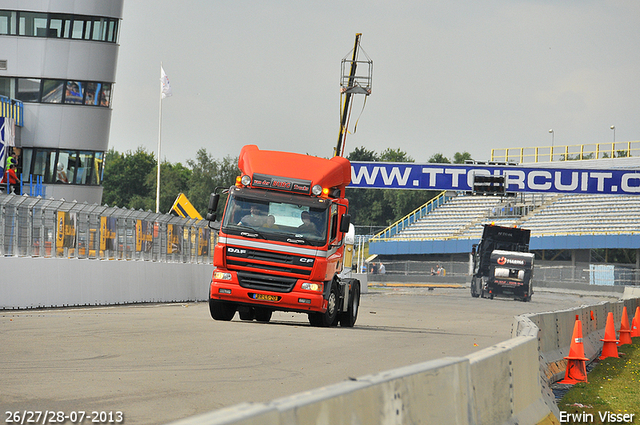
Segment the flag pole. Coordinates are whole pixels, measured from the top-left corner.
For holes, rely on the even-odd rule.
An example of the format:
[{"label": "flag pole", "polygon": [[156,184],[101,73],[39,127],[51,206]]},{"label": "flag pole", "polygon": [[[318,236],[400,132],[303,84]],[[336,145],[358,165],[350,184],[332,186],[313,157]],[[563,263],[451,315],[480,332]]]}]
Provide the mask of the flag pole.
[{"label": "flag pole", "polygon": [[[162,100],[163,96],[162,85],[162,80],[161,82],[161,86],[159,102],[159,124],[158,137],[157,160],[157,176],[156,199],[156,213],[159,213],[160,191],[160,181],[161,151],[161,141],[162,119]],[[161,63],[161,70],[162,68],[162,61]]]},{"label": "flag pole", "polygon": [[162,61],[161,64],[161,86],[159,104],[159,121],[158,138],[157,161],[157,170],[156,205],[156,213],[159,213],[160,199],[160,187],[161,153],[161,142],[162,120],[162,101],[164,98],[172,95],[169,80],[164,71]]}]

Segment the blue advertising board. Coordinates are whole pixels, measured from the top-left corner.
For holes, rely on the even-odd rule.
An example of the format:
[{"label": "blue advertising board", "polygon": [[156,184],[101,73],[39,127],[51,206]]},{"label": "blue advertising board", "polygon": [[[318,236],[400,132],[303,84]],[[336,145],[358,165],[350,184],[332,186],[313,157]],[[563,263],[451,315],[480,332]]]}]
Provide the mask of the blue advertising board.
[{"label": "blue advertising board", "polygon": [[351,179],[350,188],[412,189],[433,190],[473,191],[474,175],[495,176],[505,176],[506,192],[580,193],[587,194],[611,194],[640,195],[640,171],[629,169],[586,169],[526,167],[517,166],[468,164],[464,165],[450,164],[385,163],[377,162],[351,162]]}]

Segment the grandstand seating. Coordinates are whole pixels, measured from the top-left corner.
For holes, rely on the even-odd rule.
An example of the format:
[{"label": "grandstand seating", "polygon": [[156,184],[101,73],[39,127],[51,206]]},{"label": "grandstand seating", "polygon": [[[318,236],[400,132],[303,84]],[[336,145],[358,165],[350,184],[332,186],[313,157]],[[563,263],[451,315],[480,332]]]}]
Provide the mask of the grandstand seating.
[{"label": "grandstand seating", "polygon": [[481,237],[484,224],[493,223],[504,226],[517,226],[530,229],[535,236],[547,235],[630,234],[640,234],[640,196],[568,194],[550,195],[528,194],[513,198],[505,198],[490,196],[473,196],[461,194],[452,198],[411,225],[398,232],[392,239],[396,240],[455,239],[476,239]]},{"label": "grandstand seating", "polygon": [[627,234],[640,233],[640,198],[635,196],[615,195],[591,195],[578,194],[562,196],[553,203],[521,223],[522,227],[530,229],[534,234],[582,234],[615,233]]}]

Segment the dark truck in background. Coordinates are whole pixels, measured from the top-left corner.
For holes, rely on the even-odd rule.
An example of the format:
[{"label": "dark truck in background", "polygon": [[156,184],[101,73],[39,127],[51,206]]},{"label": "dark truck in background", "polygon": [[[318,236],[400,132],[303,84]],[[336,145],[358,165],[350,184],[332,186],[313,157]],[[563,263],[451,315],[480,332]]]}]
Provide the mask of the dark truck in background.
[{"label": "dark truck in background", "polygon": [[533,292],[532,280],[534,256],[529,250],[530,230],[513,227],[505,227],[485,224],[482,237],[478,245],[474,245],[472,249],[473,265],[473,274],[471,284],[471,296],[476,297],[484,297],[492,299],[496,296],[512,297],[518,300],[529,301]]}]

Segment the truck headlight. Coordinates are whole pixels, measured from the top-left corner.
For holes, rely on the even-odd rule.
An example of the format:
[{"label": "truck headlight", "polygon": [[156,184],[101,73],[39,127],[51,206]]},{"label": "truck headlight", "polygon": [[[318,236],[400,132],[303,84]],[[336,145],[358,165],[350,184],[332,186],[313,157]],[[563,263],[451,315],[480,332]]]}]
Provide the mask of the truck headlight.
[{"label": "truck headlight", "polygon": [[213,275],[213,278],[217,280],[232,280],[232,276],[231,273],[225,272],[215,271]]},{"label": "truck headlight", "polygon": [[307,282],[303,282],[301,286],[301,289],[306,290],[318,292],[322,292],[323,290],[323,286],[322,284]]},{"label": "truck headlight", "polygon": [[312,194],[316,196],[320,196],[322,193],[323,188],[319,185],[314,185],[312,188]]},{"label": "truck headlight", "polygon": [[243,175],[241,178],[241,182],[244,186],[248,186],[251,182],[251,177],[248,175]]}]

